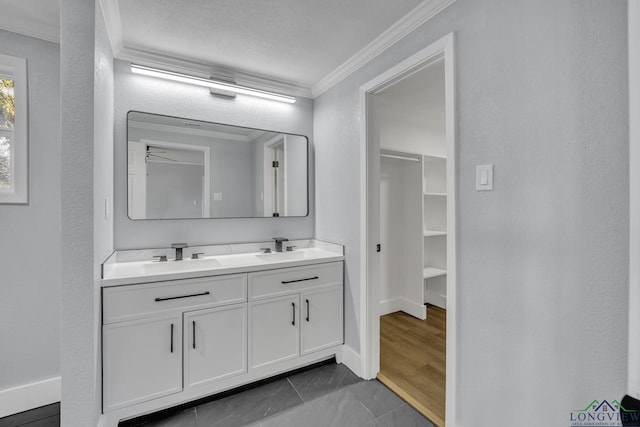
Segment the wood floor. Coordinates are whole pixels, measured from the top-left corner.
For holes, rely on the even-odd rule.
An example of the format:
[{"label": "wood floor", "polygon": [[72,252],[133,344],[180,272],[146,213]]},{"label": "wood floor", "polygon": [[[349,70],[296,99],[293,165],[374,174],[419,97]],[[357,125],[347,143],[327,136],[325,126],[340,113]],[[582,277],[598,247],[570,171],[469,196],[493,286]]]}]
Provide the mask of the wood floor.
[{"label": "wood floor", "polygon": [[438,426],[444,426],[445,410],[446,325],[446,310],[428,304],[426,320],[417,319],[403,312],[391,313],[380,318],[380,372],[378,379],[397,393]]}]

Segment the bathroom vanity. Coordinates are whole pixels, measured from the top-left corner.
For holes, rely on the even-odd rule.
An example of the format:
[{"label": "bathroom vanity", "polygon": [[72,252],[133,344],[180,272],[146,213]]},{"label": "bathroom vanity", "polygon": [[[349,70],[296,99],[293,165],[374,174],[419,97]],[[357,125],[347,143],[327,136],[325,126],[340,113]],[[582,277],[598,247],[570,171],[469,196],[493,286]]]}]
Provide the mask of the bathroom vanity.
[{"label": "bathroom vanity", "polygon": [[191,401],[333,357],[340,361],[343,341],[343,250],[341,246],[313,240],[285,242],[283,252],[274,252],[274,243],[263,243],[179,248],[183,261],[175,261],[177,252],[173,249],[117,251],[103,263],[102,298],[102,340],[103,410],[107,426],[116,426],[119,421]]}]

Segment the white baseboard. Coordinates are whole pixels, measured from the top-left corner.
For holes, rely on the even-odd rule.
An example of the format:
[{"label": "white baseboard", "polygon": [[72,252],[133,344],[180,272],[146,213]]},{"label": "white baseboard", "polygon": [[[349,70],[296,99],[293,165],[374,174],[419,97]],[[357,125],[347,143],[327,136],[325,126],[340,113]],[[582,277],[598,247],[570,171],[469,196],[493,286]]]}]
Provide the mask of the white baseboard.
[{"label": "white baseboard", "polygon": [[431,293],[427,292],[425,299],[427,303],[437,306],[443,309],[446,309],[446,295],[437,294],[435,293]]},{"label": "white baseboard", "polygon": [[423,320],[426,319],[426,307],[422,304],[416,303],[403,297],[400,297],[383,301],[380,302],[379,310],[380,316],[398,311],[402,311],[410,315]]},{"label": "white baseboard", "polygon": [[356,353],[352,348],[346,345],[343,345],[342,350],[342,363],[346,366],[358,376],[362,378],[365,378],[361,359],[360,354]]},{"label": "white baseboard", "polygon": [[43,406],[61,401],[61,377],[56,377],[49,379],[4,390],[0,390],[0,418]]},{"label": "white baseboard", "polygon": [[394,298],[387,300],[381,301],[379,307],[379,315],[381,316],[395,312],[401,311],[400,304],[400,298]]}]

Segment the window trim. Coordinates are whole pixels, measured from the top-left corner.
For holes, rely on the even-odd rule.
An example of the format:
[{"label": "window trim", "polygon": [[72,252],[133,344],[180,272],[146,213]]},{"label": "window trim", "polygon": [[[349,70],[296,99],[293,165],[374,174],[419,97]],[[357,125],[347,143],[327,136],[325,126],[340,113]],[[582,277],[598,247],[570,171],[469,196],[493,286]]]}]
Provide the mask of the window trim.
[{"label": "window trim", "polygon": [[0,74],[10,77],[14,82],[14,107],[15,111],[12,146],[12,168],[13,188],[9,190],[0,190],[0,204],[28,204],[28,113],[27,70],[26,59],[0,54]]}]

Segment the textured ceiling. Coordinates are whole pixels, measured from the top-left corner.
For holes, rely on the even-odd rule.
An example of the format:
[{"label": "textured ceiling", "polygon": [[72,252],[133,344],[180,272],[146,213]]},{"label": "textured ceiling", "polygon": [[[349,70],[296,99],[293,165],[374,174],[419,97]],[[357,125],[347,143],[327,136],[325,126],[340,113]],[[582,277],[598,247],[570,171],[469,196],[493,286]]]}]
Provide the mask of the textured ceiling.
[{"label": "textured ceiling", "polygon": [[419,4],[421,0],[218,0],[119,0],[124,46],[183,59],[263,76],[309,88],[356,53]]},{"label": "textured ceiling", "polygon": [[[311,88],[359,52],[371,42],[420,5],[427,4],[428,0],[101,0],[108,11],[116,11],[108,17],[111,35],[116,34],[127,54],[123,57],[131,60],[131,55],[157,54],[155,57],[187,61],[218,69],[250,75],[304,88]],[[59,40],[59,0],[0,0],[0,28],[53,41]]]}]

